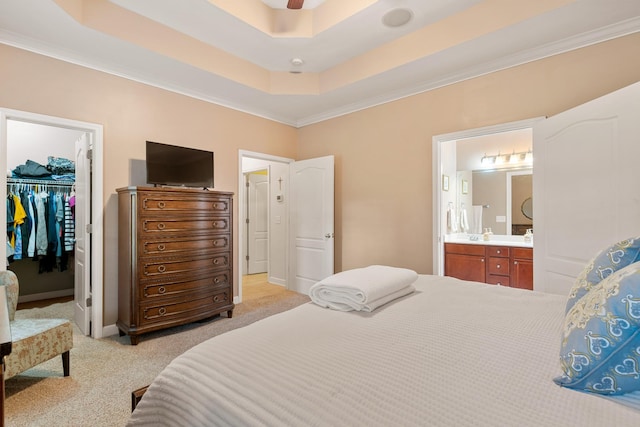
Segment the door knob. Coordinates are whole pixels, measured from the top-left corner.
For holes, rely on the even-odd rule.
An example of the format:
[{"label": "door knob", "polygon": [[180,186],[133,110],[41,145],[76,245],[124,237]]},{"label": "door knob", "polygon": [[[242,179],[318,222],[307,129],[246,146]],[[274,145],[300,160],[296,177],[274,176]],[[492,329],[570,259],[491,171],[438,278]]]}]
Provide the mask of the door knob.
[{"label": "door knob", "polygon": [[330,239],[328,238],[332,238],[334,237],[334,233],[326,233],[325,236],[325,238]]}]

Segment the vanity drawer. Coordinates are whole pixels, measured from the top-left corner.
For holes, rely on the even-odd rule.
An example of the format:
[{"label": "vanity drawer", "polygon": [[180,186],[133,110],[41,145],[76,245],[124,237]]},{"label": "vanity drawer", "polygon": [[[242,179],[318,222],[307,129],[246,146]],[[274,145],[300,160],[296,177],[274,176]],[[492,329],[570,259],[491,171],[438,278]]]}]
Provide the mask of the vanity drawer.
[{"label": "vanity drawer", "polygon": [[509,247],[499,246],[494,246],[488,245],[487,248],[487,256],[492,257],[503,257],[508,258],[510,254],[510,249]]},{"label": "vanity drawer", "polygon": [[509,276],[510,272],[509,271],[509,259],[507,258],[490,257],[488,261],[488,275]]},{"label": "vanity drawer", "polygon": [[503,286],[510,286],[510,278],[509,276],[499,275],[488,275],[487,278],[486,283]]},{"label": "vanity drawer", "polygon": [[485,256],[485,248],[483,245],[469,244],[445,243],[445,253],[451,253],[465,255]]}]

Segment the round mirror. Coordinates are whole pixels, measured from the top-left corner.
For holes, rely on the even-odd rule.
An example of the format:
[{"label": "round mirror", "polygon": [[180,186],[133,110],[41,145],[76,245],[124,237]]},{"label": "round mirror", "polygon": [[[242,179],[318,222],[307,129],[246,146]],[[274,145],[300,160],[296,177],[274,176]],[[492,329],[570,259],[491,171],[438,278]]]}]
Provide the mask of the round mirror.
[{"label": "round mirror", "polygon": [[522,204],[521,207],[521,211],[525,217],[529,219],[533,219],[533,207],[532,198],[528,197],[530,198],[525,199]]}]

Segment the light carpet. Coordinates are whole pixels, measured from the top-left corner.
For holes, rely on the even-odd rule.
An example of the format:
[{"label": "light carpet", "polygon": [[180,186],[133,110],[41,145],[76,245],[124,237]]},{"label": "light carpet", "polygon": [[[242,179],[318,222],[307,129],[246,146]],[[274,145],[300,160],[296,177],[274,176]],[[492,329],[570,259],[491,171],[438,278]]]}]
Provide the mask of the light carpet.
[{"label": "light carpet", "polygon": [[[7,426],[123,426],[131,413],[131,392],[150,383],[171,360],[193,346],[209,338],[234,329],[245,326],[263,318],[295,307],[309,301],[309,297],[293,292],[288,292],[279,296],[267,297],[237,305],[230,320],[224,314],[210,321],[195,323],[142,335],[138,346],[130,346],[129,337],[113,336],[96,340],[82,335],[74,324],[74,347],[70,353],[71,377],[63,377],[61,357],[57,357],[6,381],[5,421]],[[44,307],[18,311],[16,316],[34,318],[71,317],[73,312],[73,301]]]}]

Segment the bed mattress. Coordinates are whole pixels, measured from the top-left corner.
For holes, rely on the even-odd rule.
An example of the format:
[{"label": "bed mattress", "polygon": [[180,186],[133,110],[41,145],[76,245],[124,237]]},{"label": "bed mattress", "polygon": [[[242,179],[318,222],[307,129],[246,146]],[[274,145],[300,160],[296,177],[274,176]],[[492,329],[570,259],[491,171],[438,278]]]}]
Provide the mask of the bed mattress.
[{"label": "bed mattress", "polygon": [[205,341],[174,360],[153,382],[130,418],[129,426],[497,426],[640,426],[640,412],[603,397],[559,387],[551,380],[560,373],[559,359],[560,335],[566,297],[422,274],[415,284],[416,292],[385,305],[370,313],[333,311],[310,303]]}]

